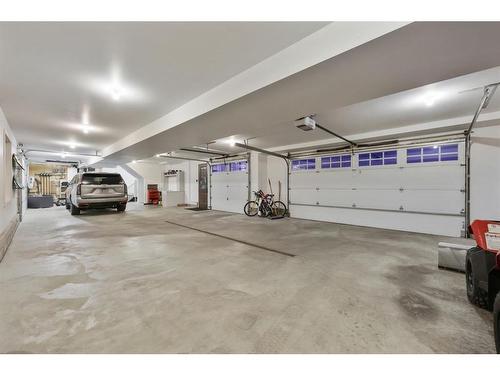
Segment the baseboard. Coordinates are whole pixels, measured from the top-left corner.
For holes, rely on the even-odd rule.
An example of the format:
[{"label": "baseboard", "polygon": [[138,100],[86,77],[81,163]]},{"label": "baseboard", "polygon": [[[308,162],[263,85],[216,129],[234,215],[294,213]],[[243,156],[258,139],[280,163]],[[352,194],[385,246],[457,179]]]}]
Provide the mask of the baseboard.
[{"label": "baseboard", "polygon": [[17,215],[8,223],[8,225],[7,226],[1,234],[0,232],[0,262],[1,262],[5,255],[7,251],[7,250],[11,243],[15,233],[19,224],[19,219]]}]

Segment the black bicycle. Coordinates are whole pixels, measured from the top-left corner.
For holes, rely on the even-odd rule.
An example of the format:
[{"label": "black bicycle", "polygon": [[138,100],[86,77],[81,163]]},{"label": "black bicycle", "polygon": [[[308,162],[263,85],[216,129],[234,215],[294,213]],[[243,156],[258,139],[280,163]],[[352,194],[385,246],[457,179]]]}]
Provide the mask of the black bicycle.
[{"label": "black bicycle", "polygon": [[244,207],[244,211],[247,216],[256,216],[259,212],[261,217],[283,217],[286,215],[287,211],[286,205],[280,201],[274,201],[274,194],[265,194],[261,189],[257,192],[253,192],[255,196],[255,200],[250,201],[246,203]]}]

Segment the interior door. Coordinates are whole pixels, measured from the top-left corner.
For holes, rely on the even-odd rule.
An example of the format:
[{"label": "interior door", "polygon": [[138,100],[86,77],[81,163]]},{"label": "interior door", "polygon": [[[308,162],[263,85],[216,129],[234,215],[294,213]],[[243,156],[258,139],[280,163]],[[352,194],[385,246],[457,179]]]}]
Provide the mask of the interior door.
[{"label": "interior door", "polygon": [[207,164],[199,164],[198,167],[198,208],[204,210],[208,209],[208,177]]}]

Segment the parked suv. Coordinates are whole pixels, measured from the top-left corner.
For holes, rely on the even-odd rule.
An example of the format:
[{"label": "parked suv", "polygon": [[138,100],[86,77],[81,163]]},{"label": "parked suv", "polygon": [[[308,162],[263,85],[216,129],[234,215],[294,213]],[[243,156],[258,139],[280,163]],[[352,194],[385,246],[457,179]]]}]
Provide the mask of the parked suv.
[{"label": "parked suv", "polygon": [[66,191],[66,208],[70,210],[71,215],[79,215],[81,210],[100,208],[117,208],[118,211],[125,211],[128,198],[127,191],[127,187],[123,179],[120,174],[116,173],[85,172],[75,175],[71,181]]},{"label": "parked suv", "polygon": [[467,251],[466,260],[466,282],[467,296],[470,302],[480,307],[494,311],[494,324],[495,340],[497,351],[500,355],[500,251],[492,248],[488,246],[487,237],[493,237],[489,232],[489,225],[500,225],[500,222],[481,220],[475,220],[469,228],[470,233],[473,234],[477,245]]}]

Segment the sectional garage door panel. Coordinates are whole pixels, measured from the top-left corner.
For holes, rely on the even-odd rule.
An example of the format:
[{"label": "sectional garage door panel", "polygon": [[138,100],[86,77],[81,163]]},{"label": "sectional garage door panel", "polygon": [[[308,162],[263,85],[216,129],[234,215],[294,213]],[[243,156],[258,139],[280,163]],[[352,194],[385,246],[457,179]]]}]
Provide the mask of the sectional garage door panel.
[{"label": "sectional garage door panel", "polygon": [[349,189],[330,189],[320,188],[316,193],[316,200],[318,204],[329,206],[334,206],[351,207],[353,203],[356,199],[356,191]]},{"label": "sectional garage door panel", "polygon": [[423,233],[456,237],[460,236],[460,229],[463,224],[463,217],[454,217],[434,215],[417,215],[403,212],[396,214],[392,212],[380,211],[361,210],[345,208],[337,208],[302,206],[297,205],[292,207],[292,216],[305,219],[332,222],[346,224],[380,228]]},{"label": "sectional garage door panel", "polygon": [[464,177],[464,167],[458,163],[451,165],[436,165],[414,166],[407,166],[401,169],[402,181],[402,187],[419,189],[423,188],[432,189],[438,189],[457,190],[464,189],[465,180]]},{"label": "sectional garage door panel", "polygon": [[211,183],[211,203],[212,209],[217,210],[239,213],[243,213],[243,208],[248,199],[248,161],[244,159],[225,163],[225,164],[212,164]]},{"label": "sectional garage door panel", "polygon": [[403,177],[400,168],[383,166],[381,167],[371,167],[371,169],[357,169],[353,175],[353,180],[352,185],[356,188],[390,189],[399,189],[403,183]]},{"label": "sectional garage door panel", "polygon": [[410,211],[434,213],[440,213],[452,215],[459,215],[463,214],[464,202],[464,193],[459,191],[433,190],[407,190],[402,193],[402,206],[405,210]]},{"label": "sectional garage door panel", "polygon": [[465,179],[463,142],[457,140],[455,144],[435,145],[393,150],[359,153],[345,158],[320,156],[306,158],[307,162],[292,161],[290,180],[290,216],[310,219],[332,221],[351,224],[390,228],[392,224],[402,230],[456,236],[460,236],[464,226]]}]

